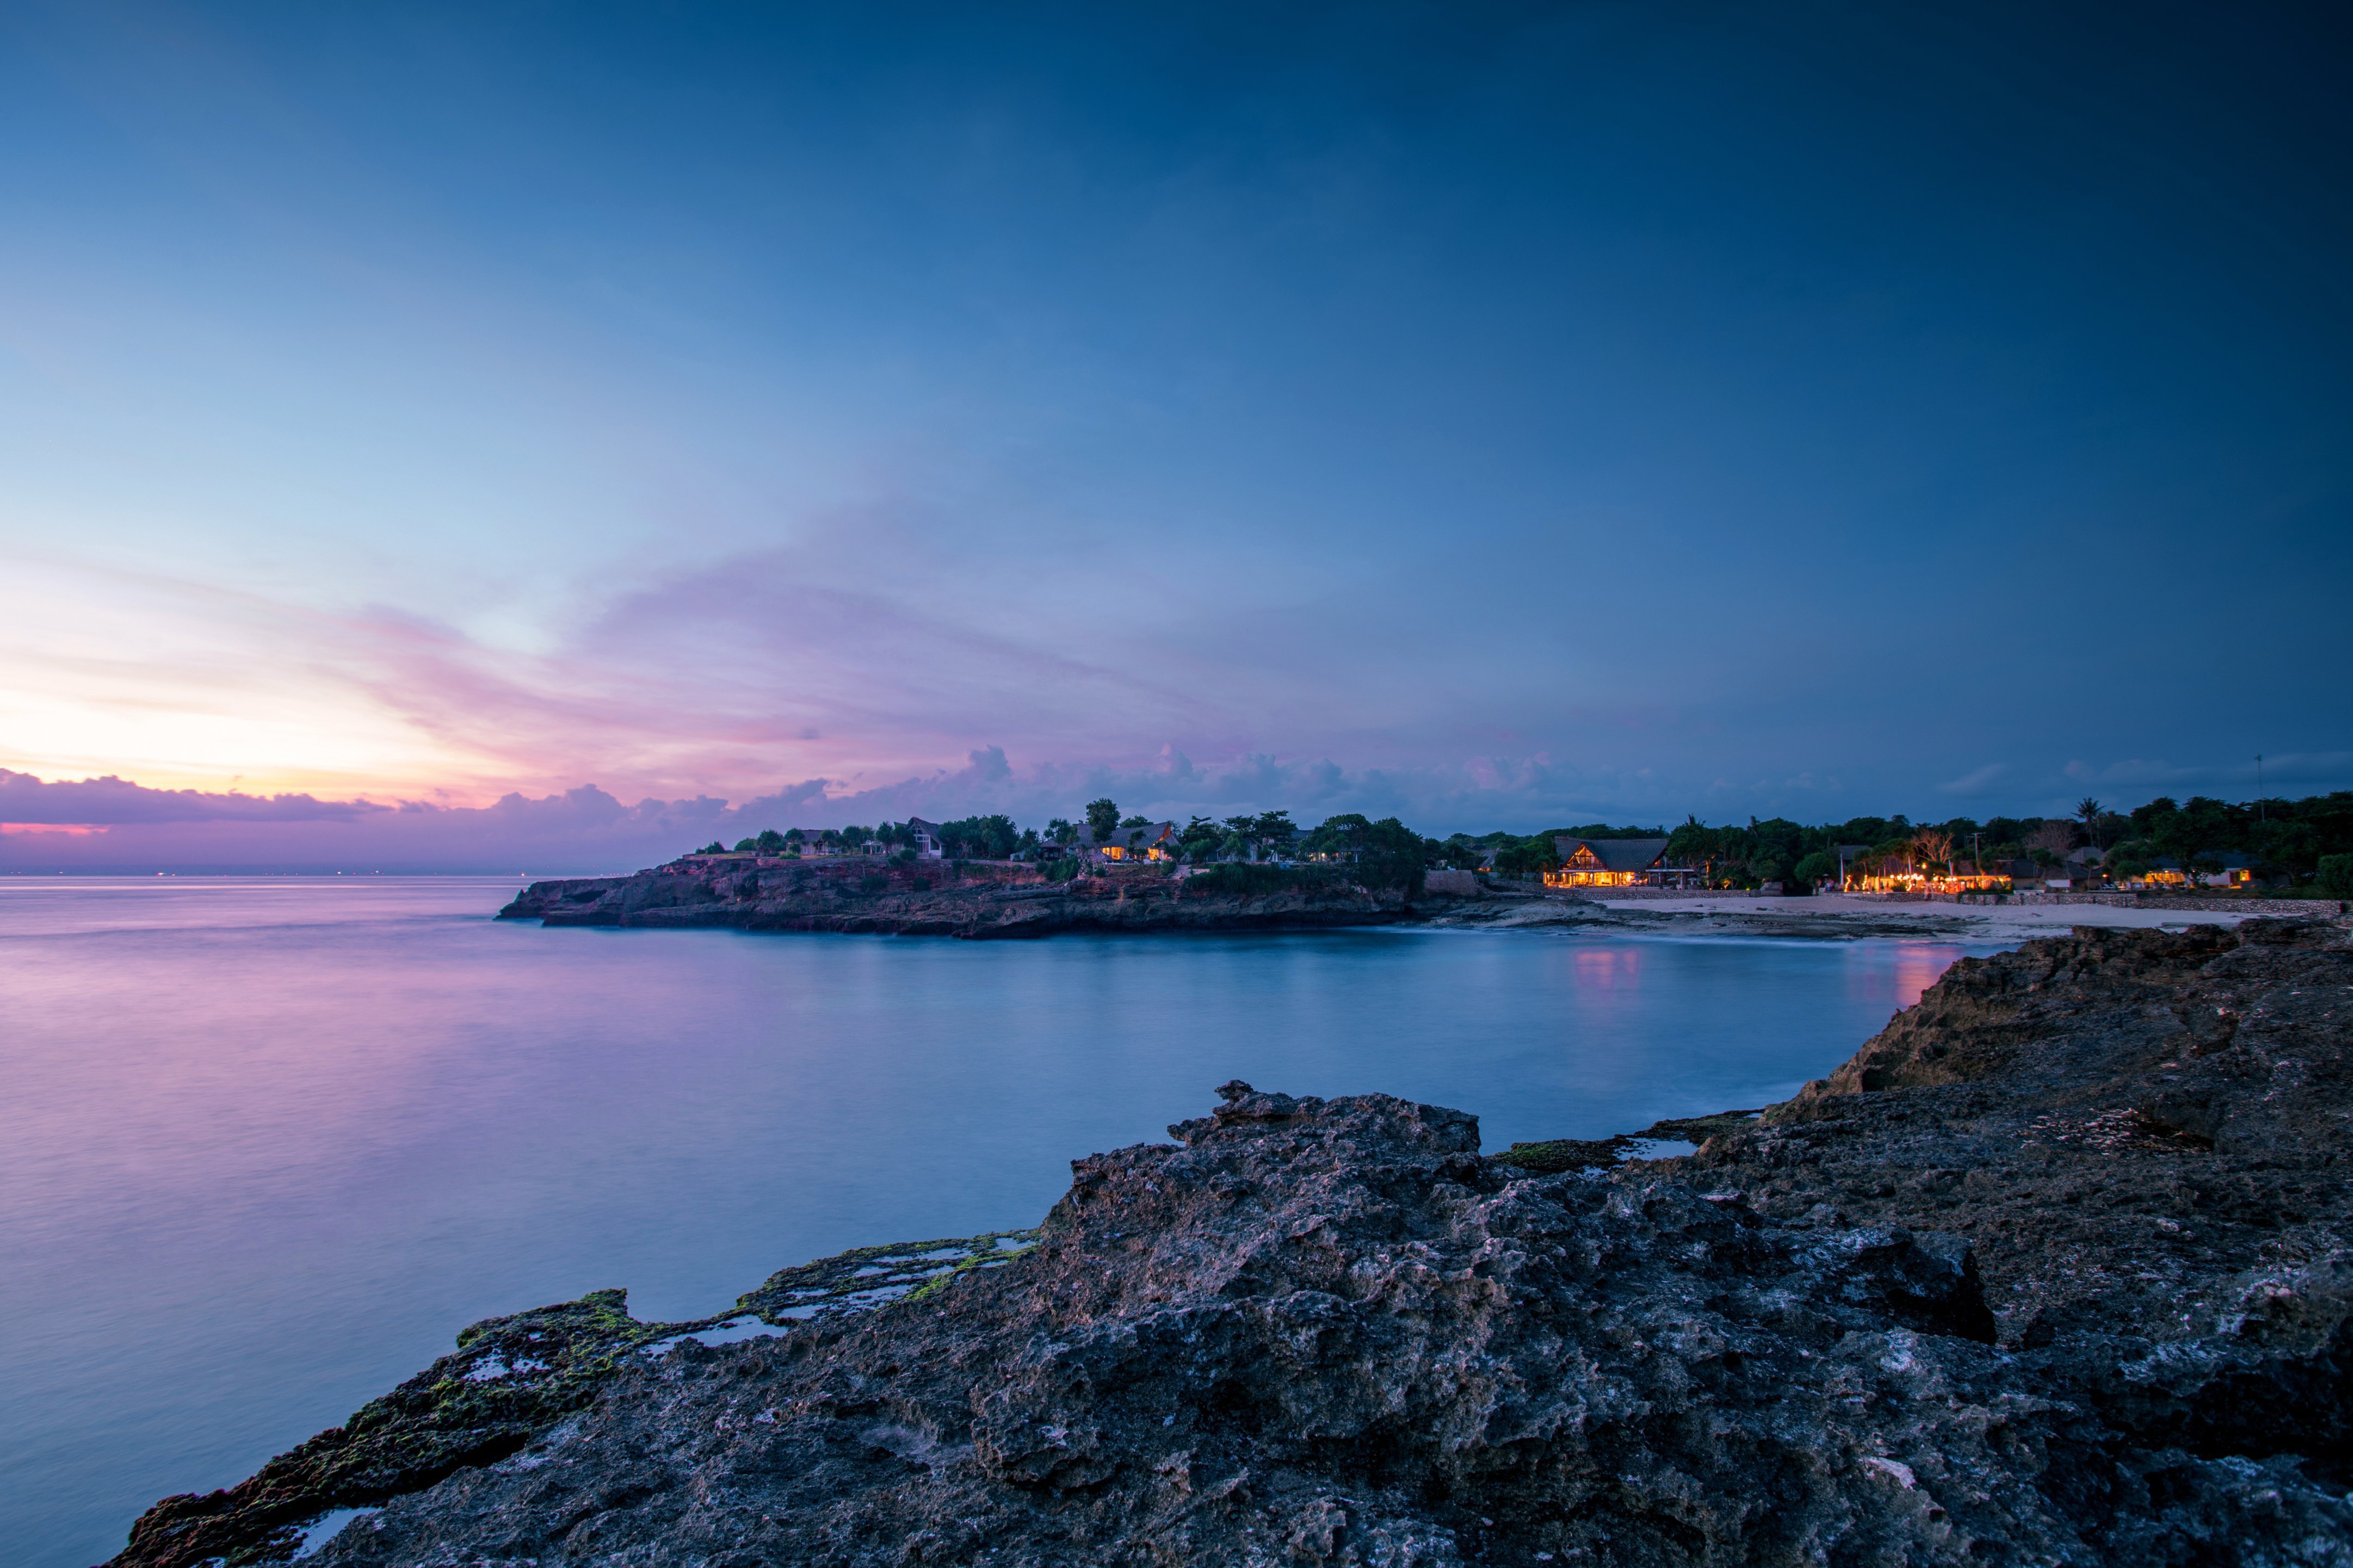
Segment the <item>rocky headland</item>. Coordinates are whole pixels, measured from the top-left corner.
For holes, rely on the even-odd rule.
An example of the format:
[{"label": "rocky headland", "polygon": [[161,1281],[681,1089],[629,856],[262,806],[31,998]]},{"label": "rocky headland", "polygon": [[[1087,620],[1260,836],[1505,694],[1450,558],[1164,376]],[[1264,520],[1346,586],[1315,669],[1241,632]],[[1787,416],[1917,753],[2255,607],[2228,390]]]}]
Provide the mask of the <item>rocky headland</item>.
[{"label": "rocky headland", "polygon": [[853,932],[983,939],[1033,937],[1065,931],[1176,931],[1385,924],[1415,918],[1414,889],[1409,879],[1363,879],[1344,869],[1222,867],[1182,876],[1175,867],[1145,865],[1053,880],[1031,866],[1006,863],[820,861],[697,856],[625,877],[536,881],[500,911],[501,919],[540,919],[544,924]]},{"label": "rocky headland", "polygon": [[1006,862],[806,860],[733,854],[691,856],[628,876],[533,881],[499,911],[501,919],[538,920],[545,925],[836,932],[984,939],[1040,937],[1064,932],[1137,934],[1418,924],[1502,930],[1577,927],[1633,932],[1773,935],[1811,939],[1971,934],[1976,921],[1916,905],[1830,910],[1826,901],[1805,898],[1722,900],[1699,910],[1612,907],[1595,897],[1502,885],[1462,872],[1420,874],[1388,866],[1221,866],[1197,869],[1163,864],[1103,867],[1059,881],[1034,865]]},{"label": "rocky headland", "polygon": [[1630,1160],[1625,1140],[1521,1145],[1487,1157],[1471,1115],[1375,1095],[1315,1100],[1228,1084],[1212,1113],[1170,1128],[1172,1140],[1087,1157],[1039,1231],[879,1249],[786,1271],[704,1326],[636,1323],[617,1291],[474,1326],[435,1367],[226,1492],[166,1500],[139,1521],[121,1568],[282,1560],[323,1510],[375,1507],[325,1543],[320,1564],[2353,1564],[2353,955],[2343,923],[2259,921],[2184,933],[2085,931],[1958,966],[1834,1073],[1782,1105],[1659,1126],[1699,1146],[1680,1159]]}]

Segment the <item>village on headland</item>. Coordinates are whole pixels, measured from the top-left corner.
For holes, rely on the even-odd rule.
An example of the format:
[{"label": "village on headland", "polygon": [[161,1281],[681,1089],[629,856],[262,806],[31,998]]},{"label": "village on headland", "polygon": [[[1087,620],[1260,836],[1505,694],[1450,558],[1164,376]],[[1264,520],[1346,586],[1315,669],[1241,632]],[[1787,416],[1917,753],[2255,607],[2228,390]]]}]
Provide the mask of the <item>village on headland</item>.
[{"label": "village on headland", "polygon": [[916,817],[864,827],[765,829],[730,847],[715,841],[671,864],[716,870],[731,863],[764,868],[814,861],[863,861],[905,870],[932,864],[1024,866],[1049,881],[1149,871],[1176,878],[1215,867],[1327,868],[1356,866],[1413,873],[1434,892],[1538,888],[1603,894],[1747,892],[1768,896],[1834,893],[1884,899],[1987,902],[2054,895],[2222,893],[2246,898],[2353,899],[2353,791],[2320,796],[2235,803],[2160,796],[2126,813],[2084,798],[2068,816],[1963,818],[1918,825],[1901,816],[1810,826],[1783,818],[1711,827],[1692,817],[1674,829],[1590,824],[1524,836],[1504,832],[1426,838],[1397,819],[1342,814],[1303,828],[1284,811],[1183,822],[1124,815],[1110,798],[1092,801],[1079,816],[1024,829],[1001,814],[937,823]]}]

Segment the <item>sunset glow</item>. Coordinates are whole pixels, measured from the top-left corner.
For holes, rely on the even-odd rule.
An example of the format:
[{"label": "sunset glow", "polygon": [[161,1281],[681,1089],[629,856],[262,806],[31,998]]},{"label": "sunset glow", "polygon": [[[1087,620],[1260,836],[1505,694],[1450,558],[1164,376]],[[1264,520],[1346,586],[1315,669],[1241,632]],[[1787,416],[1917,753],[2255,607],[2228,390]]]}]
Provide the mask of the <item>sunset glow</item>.
[{"label": "sunset glow", "polygon": [[[1431,830],[1629,816],[2056,808],[2084,789],[2244,795],[2262,751],[2273,789],[2329,789],[2353,779],[2353,700],[2325,668],[2326,614],[2238,615],[2236,605],[2342,595],[2352,325],[2336,284],[2341,189],[2280,94],[2218,97],[2119,68],[2096,32],[2040,37],[2079,78],[2024,77],[2000,41],[1857,35],[1824,17],[1717,16],[1662,55],[1573,10],[1494,29],[1398,14],[1342,40],[1301,19],[1236,54],[1210,19],[937,26],[917,46],[841,19],[761,15],[702,34],[619,13],[480,29],[459,12],[263,16],[24,9],[0,26],[0,92],[18,149],[0,202],[0,767],[38,781],[473,808],[594,790],[623,804],[768,799],[1060,815],[1114,783],[1142,810],[1401,811]],[[2188,583],[2232,626],[2188,658],[2172,608]],[[1977,145],[1940,129],[1992,96],[2014,107]],[[1911,72],[1902,106],[1864,84]]]}]

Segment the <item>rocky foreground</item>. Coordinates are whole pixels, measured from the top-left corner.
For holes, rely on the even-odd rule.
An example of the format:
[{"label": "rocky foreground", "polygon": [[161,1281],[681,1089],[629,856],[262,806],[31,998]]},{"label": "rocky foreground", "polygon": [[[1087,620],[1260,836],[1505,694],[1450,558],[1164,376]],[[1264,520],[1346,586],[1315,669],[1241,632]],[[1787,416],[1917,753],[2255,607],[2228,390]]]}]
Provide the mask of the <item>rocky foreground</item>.
[{"label": "rocky foreground", "polygon": [[[1482,1158],[1472,1117],[1379,1096],[1303,1100],[1229,1084],[1213,1114],[1170,1129],[1175,1141],[1088,1157],[1038,1234],[888,1250],[788,1271],[744,1300],[778,1334],[714,1346],[627,1319],[617,1292],[474,1327],[437,1367],[229,1492],[165,1500],[140,1522],[121,1565],[281,1558],[321,1510],[390,1500],[328,1542],[321,1564],[1048,1564],[2353,1563],[2353,956],[2343,925],[2273,921],[2186,933],[2088,931],[1959,966],[1831,1078],[1765,1113],[1676,1125],[1713,1135],[1687,1158],[1605,1165],[1613,1145],[1536,1144]],[[860,1279],[913,1280],[931,1282],[862,1312],[841,1293]]]}]

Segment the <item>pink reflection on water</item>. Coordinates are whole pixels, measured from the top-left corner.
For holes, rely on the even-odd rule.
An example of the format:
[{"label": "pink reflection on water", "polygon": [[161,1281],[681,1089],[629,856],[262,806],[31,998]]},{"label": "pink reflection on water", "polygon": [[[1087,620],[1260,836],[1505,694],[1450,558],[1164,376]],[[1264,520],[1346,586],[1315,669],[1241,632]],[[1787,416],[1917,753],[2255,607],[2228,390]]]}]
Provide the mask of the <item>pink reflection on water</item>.
[{"label": "pink reflection on water", "polygon": [[1873,963],[1859,947],[1847,969],[1845,989],[1849,997],[1858,1001],[1875,1001],[1895,1012],[1915,1005],[1924,994],[1967,950],[1950,942],[1907,942],[1896,943],[1892,963]]},{"label": "pink reflection on water", "polygon": [[1634,990],[1640,984],[1641,953],[1639,949],[1630,947],[1617,950],[1582,950],[1574,954],[1574,975],[1579,986],[1603,990]]},{"label": "pink reflection on water", "polygon": [[[1229,1077],[1321,1095],[1384,1089],[1493,1113],[1489,1139],[1608,1133],[1667,1115],[1765,1102],[1830,1069],[1965,950],[1956,944],[1685,942],[1496,933],[1335,933],[1150,944],[1083,939],[1007,945],[698,932],[547,931],[489,919],[513,886],[503,879],[0,881],[0,1317],[13,1331],[0,1344],[0,1532],[9,1563],[87,1563],[117,1548],[136,1511],[164,1493],[228,1484],[445,1352],[458,1325],[617,1283],[646,1316],[699,1316],[780,1264],[897,1236],[964,1234],[1035,1216],[1060,1194],[1071,1152],[1145,1139]],[[1106,1027],[1103,996],[1128,999]]]},{"label": "pink reflection on water", "polygon": [[1894,983],[1898,1005],[1907,1007],[1915,1005],[1923,995],[1963,953],[1957,946],[1923,946],[1903,948],[1899,952],[1894,971]]}]

